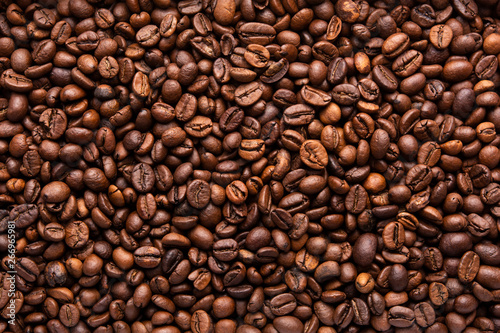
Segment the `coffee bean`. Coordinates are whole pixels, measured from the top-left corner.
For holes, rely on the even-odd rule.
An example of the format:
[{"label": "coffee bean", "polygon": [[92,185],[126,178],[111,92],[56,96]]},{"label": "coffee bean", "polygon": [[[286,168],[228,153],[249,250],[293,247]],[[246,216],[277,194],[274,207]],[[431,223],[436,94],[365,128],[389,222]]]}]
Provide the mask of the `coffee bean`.
[{"label": "coffee bean", "polygon": [[339,33],[340,35],[342,22],[341,20],[338,16],[334,15],[330,20],[327,27],[327,40],[334,40],[338,37]]},{"label": "coffee bean", "polygon": [[426,3],[371,3],[348,0],[304,3],[297,1],[201,0],[104,2],[73,0],[50,6],[43,2],[7,4],[0,13],[0,170],[0,250],[10,251],[15,236],[16,260],[11,268],[7,257],[2,261],[4,270],[17,270],[16,292],[9,296],[7,274],[0,275],[0,313],[7,321],[11,312],[26,330],[44,331],[90,330],[192,332],[307,332],[416,330],[420,327],[430,332],[495,331],[500,251],[496,243],[500,196],[498,189],[498,94],[496,90],[500,37],[496,24],[495,2],[433,1]]},{"label": "coffee bean", "polygon": [[240,37],[243,42],[249,44],[253,44],[266,45],[271,43],[274,39],[276,35],[276,30],[271,26],[267,24],[263,23],[250,22],[242,25],[239,29],[238,33]]},{"label": "coffee bean", "polygon": [[269,63],[265,71],[260,77],[261,81],[268,84],[274,83],[280,80],[285,76],[288,71],[289,67],[289,62],[285,57],[277,61]]},{"label": "coffee bean", "polygon": [[281,333],[289,332],[292,333],[299,333],[304,331],[304,326],[302,322],[297,318],[293,316],[279,316],[281,317],[276,317],[273,321],[273,325],[276,330]]},{"label": "coffee bean", "polygon": [[404,33],[396,33],[389,36],[384,42],[382,46],[382,52],[386,57],[390,58],[394,58],[398,56],[407,50],[409,46],[410,40],[409,36]]},{"label": "coffee bean", "polygon": [[344,302],[335,308],[335,311],[333,315],[334,323],[336,325],[340,327],[347,327],[351,322],[354,316],[353,309],[350,303]]},{"label": "coffee bean", "polygon": [[324,106],[328,104],[331,100],[331,96],[327,94],[320,90],[311,87],[307,85],[305,85],[301,90],[301,96],[304,101],[314,106]]},{"label": "coffee bean", "polygon": [[59,320],[60,318],[62,324],[67,327],[73,327],[77,325],[80,318],[80,313],[77,307],[73,304],[65,304],[60,308],[59,313]]},{"label": "coffee bean", "polygon": [[335,87],[332,92],[334,101],[339,104],[344,105],[353,105],[359,100],[360,96],[360,90],[356,86],[349,84],[340,84]]},{"label": "coffee bean", "polygon": [[242,140],[238,152],[243,159],[251,161],[252,160],[254,161],[259,159],[263,156],[265,149],[265,144],[263,140],[257,139],[252,140]]},{"label": "coffee bean", "polygon": [[389,310],[388,315],[388,320],[389,324],[394,325],[392,326],[403,328],[412,326],[415,319],[415,315],[413,311],[407,307],[399,306],[394,306]]},{"label": "coffee bean", "polygon": [[373,234],[363,234],[357,239],[353,248],[353,258],[356,263],[363,266],[366,266],[370,264],[375,256],[376,252],[376,248],[377,244],[376,236]]},{"label": "coffee bean", "polygon": [[389,69],[382,65],[378,65],[373,68],[373,78],[377,85],[384,90],[391,92],[396,90],[399,84],[396,78],[392,72]]},{"label": "coffee bean", "polygon": [[460,15],[468,19],[472,19],[476,16],[478,12],[478,8],[477,4],[473,1],[469,3],[457,0],[455,0],[451,2],[453,6],[457,11]]},{"label": "coffee bean", "polygon": [[433,305],[439,306],[445,303],[448,299],[449,294],[447,289],[446,286],[441,283],[437,282],[434,282],[429,285],[429,298]]},{"label": "coffee bean", "polygon": [[190,325],[193,332],[199,333],[203,333],[212,332],[213,330],[213,323],[211,318],[208,314],[208,313],[203,310],[196,310],[191,317]]},{"label": "coffee bean", "polygon": [[313,108],[304,104],[297,104],[299,105],[292,106],[286,109],[283,114],[283,119],[285,124],[293,126],[299,126],[309,124],[312,120],[314,118],[315,112]]},{"label": "coffee bean", "polygon": [[66,229],[66,233],[65,240],[66,244],[71,248],[80,248],[84,246],[88,242],[89,238],[89,228],[84,222],[80,221],[74,221],[67,225],[65,229]]},{"label": "coffee bean", "polygon": [[186,194],[189,204],[195,208],[204,208],[209,203],[210,199],[210,186],[206,181],[197,179],[190,183],[187,189],[187,193]]},{"label": "coffee bean", "polygon": [[264,68],[267,64],[270,58],[270,54],[268,50],[264,46],[257,44],[251,44],[246,47],[246,51],[244,55],[246,61],[252,66],[258,68]]},{"label": "coffee bean", "polygon": [[284,293],[279,295],[272,298],[270,302],[270,308],[273,314],[279,316],[288,314],[294,310],[297,306],[296,300],[294,296],[292,294],[288,293]]},{"label": "coffee bean", "polygon": [[405,230],[402,224],[398,222],[391,222],[385,226],[382,236],[385,245],[388,249],[393,250],[399,249],[403,246],[405,238]]},{"label": "coffee bean", "polygon": [[258,101],[261,96],[262,96],[263,90],[262,86],[257,82],[253,82],[251,83],[239,86],[235,91],[235,100],[238,105],[243,106],[249,106],[253,104]]},{"label": "coffee bean", "polygon": [[155,182],[155,175],[153,169],[148,165],[144,163],[140,163],[135,166],[132,171],[131,176],[132,183],[135,189],[143,193],[150,191],[153,187]]},{"label": "coffee bean", "polygon": [[134,257],[135,263],[139,266],[143,268],[153,268],[159,265],[161,260],[160,251],[154,247],[150,247],[144,246],[146,247],[141,247],[137,249],[134,253]]},{"label": "coffee bean", "polygon": [[300,155],[302,162],[311,168],[316,169],[321,169],[325,168],[328,162],[328,156],[326,151],[320,141],[316,140],[308,140],[301,144]]},{"label": "coffee bean", "polygon": [[367,199],[368,199],[368,195],[366,191],[363,187],[357,184],[351,188],[348,193],[345,200],[345,207],[350,213],[357,214],[361,213],[366,207]]}]

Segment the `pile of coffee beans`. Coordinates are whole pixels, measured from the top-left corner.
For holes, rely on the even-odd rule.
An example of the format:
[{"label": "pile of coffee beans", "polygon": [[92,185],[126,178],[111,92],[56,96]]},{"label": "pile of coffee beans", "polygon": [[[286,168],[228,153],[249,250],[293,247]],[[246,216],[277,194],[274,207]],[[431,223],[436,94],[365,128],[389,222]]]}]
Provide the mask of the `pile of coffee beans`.
[{"label": "pile of coffee beans", "polygon": [[495,332],[500,331],[500,134],[500,72],[500,1],[494,0],[0,0],[0,332],[264,333]]}]

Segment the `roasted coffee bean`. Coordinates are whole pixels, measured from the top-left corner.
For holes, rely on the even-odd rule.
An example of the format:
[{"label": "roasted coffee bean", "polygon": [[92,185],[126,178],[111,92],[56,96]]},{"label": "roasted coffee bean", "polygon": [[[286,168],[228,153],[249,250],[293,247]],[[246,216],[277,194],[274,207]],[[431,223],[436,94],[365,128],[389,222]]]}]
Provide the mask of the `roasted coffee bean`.
[{"label": "roasted coffee bean", "polygon": [[429,298],[433,305],[439,306],[445,303],[448,299],[449,294],[447,289],[446,286],[441,283],[437,282],[434,282],[429,285]]},{"label": "roasted coffee bean", "polygon": [[67,327],[73,327],[77,325],[80,318],[80,312],[76,305],[72,304],[66,304],[62,305],[59,311],[59,318],[62,324]]},{"label": "roasted coffee bean", "polygon": [[381,89],[391,92],[396,90],[399,84],[395,76],[389,69],[382,65],[378,65],[373,68],[373,79]]},{"label": "roasted coffee bean", "polygon": [[328,82],[335,85],[341,83],[346,76],[347,74],[347,66],[346,62],[343,58],[339,57],[336,57],[329,63],[327,77]]},{"label": "roasted coffee bean", "polygon": [[258,68],[264,68],[267,64],[270,58],[270,54],[268,50],[264,46],[257,44],[251,44],[246,47],[246,51],[244,55],[246,61],[252,66]]},{"label": "roasted coffee bean", "polygon": [[294,126],[299,126],[308,124],[314,119],[315,113],[314,109],[307,105],[303,104],[299,104],[287,108],[283,113],[283,120],[287,125]]},{"label": "roasted coffee bean", "polygon": [[365,189],[361,185],[357,184],[350,189],[345,199],[345,207],[350,213],[357,214],[361,213],[366,207],[367,202],[368,198],[368,195]]},{"label": "roasted coffee bean", "polygon": [[377,237],[373,234],[362,234],[356,241],[353,248],[353,258],[356,263],[362,266],[366,266],[370,264],[375,256],[377,248]]},{"label": "roasted coffee bean", "polygon": [[203,180],[196,179],[189,184],[187,188],[186,197],[189,204],[195,208],[203,208],[210,203],[210,197],[211,193],[209,184]]},{"label": "roasted coffee bean", "polygon": [[11,1],[0,7],[0,244],[3,271],[17,274],[0,273],[0,331],[249,332],[307,332],[364,331],[493,332],[497,329],[500,251],[496,241],[500,208],[498,69],[500,49],[497,0],[406,2],[258,0],[63,1]]},{"label": "roasted coffee bean", "polygon": [[468,19],[472,19],[476,16],[478,12],[478,8],[477,4],[473,1],[469,3],[464,2],[459,0],[453,0],[451,4],[452,4],[455,9],[460,15]]},{"label": "roasted coffee bean", "polygon": [[417,192],[423,190],[432,180],[432,174],[428,165],[419,164],[409,170],[406,179],[406,185],[413,191]]},{"label": "roasted coffee bean", "polygon": [[397,222],[391,222],[385,226],[382,234],[382,238],[385,246],[390,250],[395,250],[400,248],[403,246],[405,238],[405,230],[402,223]]},{"label": "roasted coffee bean", "polygon": [[320,141],[316,140],[308,140],[301,144],[300,151],[300,157],[303,163],[311,168],[316,169],[324,169],[328,163],[328,156],[326,150],[323,146]]},{"label": "roasted coffee bean", "polygon": [[467,251],[469,252],[464,253],[459,263],[458,268],[458,276],[460,280],[464,283],[471,283],[474,279],[479,271],[480,263],[480,259],[478,255],[472,251]]},{"label": "roasted coffee bean", "polygon": [[394,306],[389,310],[388,315],[388,320],[389,324],[394,325],[392,326],[403,328],[412,326],[415,319],[415,315],[413,311],[409,308],[401,306]]},{"label": "roasted coffee bean", "polygon": [[213,330],[213,324],[212,319],[208,313],[206,311],[202,310],[196,310],[191,317],[190,326],[192,331],[198,333],[205,333],[212,332]]},{"label": "roasted coffee bean", "polygon": [[157,248],[153,247],[144,246],[137,249],[134,253],[134,257],[135,263],[139,266],[143,268],[152,268],[156,267],[160,264],[161,256],[160,252]]},{"label": "roasted coffee bean", "polygon": [[263,91],[263,87],[257,82],[253,82],[251,83],[239,86],[234,92],[235,96],[235,100],[238,105],[243,106],[249,106],[253,104],[259,100],[262,95]]},{"label": "roasted coffee bean", "polygon": [[356,86],[348,84],[340,84],[335,87],[332,92],[334,101],[339,104],[344,105],[353,105],[359,100],[360,96],[360,90]]},{"label": "roasted coffee bean", "polygon": [[285,57],[277,61],[269,63],[265,71],[260,77],[261,81],[268,84],[274,83],[280,80],[285,76],[288,71],[289,67],[289,62]]}]

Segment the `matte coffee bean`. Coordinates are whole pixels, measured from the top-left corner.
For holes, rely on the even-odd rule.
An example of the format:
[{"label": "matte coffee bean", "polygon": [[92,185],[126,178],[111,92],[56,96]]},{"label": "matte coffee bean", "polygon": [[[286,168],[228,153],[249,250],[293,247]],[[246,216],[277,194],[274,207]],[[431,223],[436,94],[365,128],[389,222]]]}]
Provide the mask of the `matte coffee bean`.
[{"label": "matte coffee bean", "polygon": [[370,264],[375,256],[377,247],[377,240],[375,234],[363,234],[357,239],[353,248],[353,258],[358,265],[366,266]]},{"label": "matte coffee bean", "polygon": [[412,326],[415,319],[415,314],[411,309],[401,306],[394,306],[389,310],[388,315],[388,320],[389,324],[394,325],[392,326],[403,328]]},{"label": "matte coffee bean", "polygon": [[366,207],[366,203],[368,198],[368,194],[364,188],[358,184],[350,189],[346,197],[345,202],[345,207],[350,213],[357,214],[361,213]]},{"label": "matte coffee bean", "polygon": [[309,124],[313,119],[315,115],[315,112],[313,108],[307,105],[303,104],[299,104],[286,108],[283,114],[283,120],[287,125],[294,126],[299,126]]},{"label": "matte coffee bean", "polygon": [[439,306],[445,303],[448,299],[449,294],[447,289],[446,286],[441,283],[437,282],[434,282],[429,285],[429,298],[433,305]]}]

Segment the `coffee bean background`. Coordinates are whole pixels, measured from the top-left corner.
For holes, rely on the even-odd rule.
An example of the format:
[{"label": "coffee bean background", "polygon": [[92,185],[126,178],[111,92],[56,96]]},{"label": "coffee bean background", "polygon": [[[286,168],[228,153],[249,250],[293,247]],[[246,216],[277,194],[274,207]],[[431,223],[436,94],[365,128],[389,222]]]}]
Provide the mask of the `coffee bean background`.
[{"label": "coffee bean background", "polygon": [[[500,135],[500,72],[500,1],[494,0],[262,0],[2,0],[0,12],[0,332],[254,333],[493,332],[500,331]],[[8,267],[9,225],[15,223],[16,265]],[[15,293],[9,294],[10,270],[15,270]],[[8,324],[11,305],[15,321]]]}]

